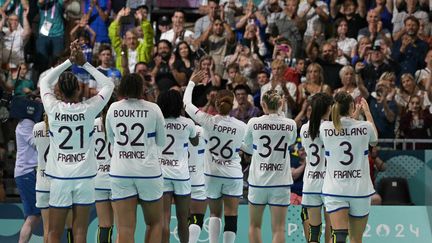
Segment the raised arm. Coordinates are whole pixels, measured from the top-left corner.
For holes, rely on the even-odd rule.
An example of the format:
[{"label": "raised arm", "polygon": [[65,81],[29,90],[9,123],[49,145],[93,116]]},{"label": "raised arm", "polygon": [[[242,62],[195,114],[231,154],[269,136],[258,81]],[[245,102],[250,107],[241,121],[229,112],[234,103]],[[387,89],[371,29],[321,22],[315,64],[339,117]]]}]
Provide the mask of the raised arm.
[{"label": "raised arm", "polygon": [[55,98],[54,91],[54,87],[57,82],[60,75],[72,65],[72,63],[69,59],[64,62],[56,67],[48,71],[46,75],[40,80],[40,87],[41,97],[44,104],[45,105],[47,100],[50,96]]},{"label": "raised arm", "polygon": [[203,80],[206,75],[203,71],[193,72],[191,79],[188,84],[185,91],[183,100],[185,107],[186,111],[193,120],[203,125],[202,123],[204,123],[206,119],[204,118],[205,114],[200,114],[198,113],[202,113],[196,106],[192,104],[192,93],[195,86],[197,84],[202,80]]}]

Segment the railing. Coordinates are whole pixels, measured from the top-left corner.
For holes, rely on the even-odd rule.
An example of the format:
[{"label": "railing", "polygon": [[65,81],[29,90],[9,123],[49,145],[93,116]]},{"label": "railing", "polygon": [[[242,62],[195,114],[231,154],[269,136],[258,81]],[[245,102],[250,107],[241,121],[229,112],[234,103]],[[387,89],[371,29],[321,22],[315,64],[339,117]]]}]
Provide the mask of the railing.
[{"label": "railing", "polygon": [[429,145],[427,149],[432,149],[432,139],[379,139],[378,141],[378,145],[379,145],[381,150],[395,150],[400,149],[404,150],[408,149],[407,145],[411,144],[413,146],[409,148],[411,150],[416,150],[416,144],[427,144]]}]

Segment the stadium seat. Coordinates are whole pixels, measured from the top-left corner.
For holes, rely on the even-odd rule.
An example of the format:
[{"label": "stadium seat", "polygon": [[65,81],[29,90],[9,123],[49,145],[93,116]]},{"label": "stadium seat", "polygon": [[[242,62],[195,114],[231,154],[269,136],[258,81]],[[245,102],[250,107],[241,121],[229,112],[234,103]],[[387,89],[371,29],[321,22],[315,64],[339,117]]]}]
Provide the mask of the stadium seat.
[{"label": "stadium seat", "polygon": [[405,178],[395,177],[390,177],[388,178],[383,178],[379,183],[378,188],[378,192],[382,198],[382,205],[413,205],[412,201],[410,196],[408,183]]}]

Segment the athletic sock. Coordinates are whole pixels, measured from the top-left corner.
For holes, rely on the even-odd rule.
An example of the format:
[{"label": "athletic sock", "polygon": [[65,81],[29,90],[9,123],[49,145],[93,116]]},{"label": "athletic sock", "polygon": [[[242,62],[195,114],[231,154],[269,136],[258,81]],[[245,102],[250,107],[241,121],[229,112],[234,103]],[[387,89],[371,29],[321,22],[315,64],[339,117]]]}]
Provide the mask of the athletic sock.
[{"label": "athletic sock", "polygon": [[201,232],[201,228],[197,225],[196,224],[193,224],[189,225],[189,243],[194,243],[198,242],[199,237]]},{"label": "athletic sock", "polygon": [[223,243],[234,243],[236,238],[236,233],[231,231],[225,231],[223,235]]},{"label": "athletic sock", "polygon": [[67,230],[66,228],[67,234],[67,241],[68,243],[72,243],[74,242],[73,237],[73,235],[72,228],[68,228]]},{"label": "athletic sock", "polygon": [[222,223],[220,218],[216,217],[210,217],[209,224],[209,243],[219,243],[219,238],[221,230]]}]

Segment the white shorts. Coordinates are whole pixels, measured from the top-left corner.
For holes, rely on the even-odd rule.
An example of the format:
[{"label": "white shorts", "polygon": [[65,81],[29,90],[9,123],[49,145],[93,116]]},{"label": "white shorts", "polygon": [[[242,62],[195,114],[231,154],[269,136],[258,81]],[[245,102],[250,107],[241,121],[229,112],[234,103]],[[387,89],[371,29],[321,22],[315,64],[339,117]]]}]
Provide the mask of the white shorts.
[{"label": "white shorts", "polygon": [[75,205],[82,206],[89,206],[95,203],[95,193],[94,178],[79,179],[67,180],[56,179],[52,178],[50,185],[50,193],[49,206],[57,208],[69,208]]},{"label": "white shorts", "polygon": [[187,196],[191,194],[191,187],[190,180],[183,181],[181,180],[173,180],[164,178],[164,184],[163,189],[164,187],[164,193],[168,193],[172,192],[174,195],[179,196]]},{"label": "white shorts", "polygon": [[370,210],[371,202],[371,197],[360,198],[340,197],[328,196],[324,196],[324,204],[326,208],[326,212],[329,213],[335,212],[342,209],[349,209],[349,215],[352,217],[364,217],[368,215]]},{"label": "white shorts", "polygon": [[207,198],[212,199],[218,199],[222,197],[222,196],[237,197],[242,197],[243,193],[243,179],[238,179],[222,178],[210,176],[206,176],[205,179],[205,185],[207,185],[206,189],[207,191]]},{"label": "white shorts", "polygon": [[48,209],[49,207],[50,192],[48,191],[36,191],[36,207],[40,209]]},{"label": "white shorts", "polygon": [[112,200],[112,196],[111,191],[110,189],[95,189],[95,199],[96,203],[101,202],[110,201]]},{"label": "white shorts", "polygon": [[113,201],[126,199],[138,196],[139,199],[143,201],[150,202],[159,200],[163,194],[163,180],[162,176],[154,178],[125,178],[111,177],[111,185],[112,199]]},{"label": "white shorts", "polygon": [[314,194],[316,193],[307,194],[309,193],[303,193],[302,198],[302,206],[306,208],[315,207],[319,207],[323,206],[324,202],[324,196],[318,193]]},{"label": "white shorts", "polygon": [[207,199],[206,194],[206,189],[204,185],[200,185],[194,186],[192,185],[191,189],[192,189],[191,195],[191,199],[197,201],[205,201]]},{"label": "white shorts", "polygon": [[249,202],[253,205],[266,205],[275,206],[286,207],[290,205],[290,197],[291,191],[290,187],[255,187],[249,186],[248,198]]}]

